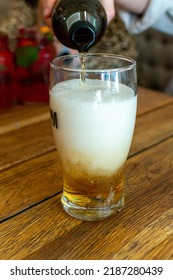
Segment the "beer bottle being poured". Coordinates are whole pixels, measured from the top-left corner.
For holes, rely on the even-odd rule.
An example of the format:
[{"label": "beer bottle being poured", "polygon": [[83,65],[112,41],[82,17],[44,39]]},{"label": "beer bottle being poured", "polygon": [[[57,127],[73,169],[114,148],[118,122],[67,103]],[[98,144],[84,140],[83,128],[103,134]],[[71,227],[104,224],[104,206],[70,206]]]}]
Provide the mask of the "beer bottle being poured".
[{"label": "beer bottle being poured", "polygon": [[107,18],[106,13],[100,1],[98,0],[60,0],[55,4],[52,16],[52,25],[53,31],[58,40],[64,45],[70,48],[78,50],[80,52],[87,52],[89,48],[101,40],[106,30],[107,24]]}]

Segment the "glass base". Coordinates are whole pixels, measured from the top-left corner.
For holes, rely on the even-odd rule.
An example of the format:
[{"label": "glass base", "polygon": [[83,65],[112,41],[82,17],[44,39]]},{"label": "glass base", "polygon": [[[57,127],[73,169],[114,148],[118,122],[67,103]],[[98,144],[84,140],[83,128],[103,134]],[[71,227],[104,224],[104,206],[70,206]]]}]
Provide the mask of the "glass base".
[{"label": "glass base", "polygon": [[109,206],[96,208],[88,208],[82,207],[78,205],[74,204],[67,200],[67,198],[62,195],[61,200],[61,201],[63,208],[67,214],[71,215],[71,216],[80,220],[90,221],[94,221],[103,219],[113,215],[122,210],[124,206],[124,197],[123,197],[115,204]]}]

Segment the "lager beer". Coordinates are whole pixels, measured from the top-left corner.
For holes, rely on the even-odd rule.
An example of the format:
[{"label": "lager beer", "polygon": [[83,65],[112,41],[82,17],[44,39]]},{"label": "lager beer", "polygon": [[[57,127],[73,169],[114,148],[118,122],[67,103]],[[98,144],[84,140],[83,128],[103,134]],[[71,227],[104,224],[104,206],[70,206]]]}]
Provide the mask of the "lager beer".
[{"label": "lager beer", "polygon": [[124,84],[96,79],[85,79],[85,83],[81,83],[81,79],[71,79],[56,84],[50,90],[50,105],[53,133],[63,172],[63,188],[62,203],[65,210],[71,215],[80,219],[91,220],[100,219],[111,215],[119,210],[123,207],[124,199],[123,192],[124,186],[124,169],[133,136],[136,115],[137,97],[133,89]]}]

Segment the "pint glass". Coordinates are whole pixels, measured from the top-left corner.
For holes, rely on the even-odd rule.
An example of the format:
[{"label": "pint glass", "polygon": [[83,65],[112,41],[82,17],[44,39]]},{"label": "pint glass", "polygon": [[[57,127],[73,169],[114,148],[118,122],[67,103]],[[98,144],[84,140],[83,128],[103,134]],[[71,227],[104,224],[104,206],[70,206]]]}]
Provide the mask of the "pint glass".
[{"label": "pint glass", "polygon": [[72,216],[79,219],[92,221],[102,219],[112,215],[123,208],[124,204],[124,179],[125,165],[129,151],[133,135],[136,117],[137,99],[136,63],[133,59],[121,56],[108,54],[87,54],[85,63],[85,67],[81,67],[81,62],[80,55],[69,55],[55,58],[51,63],[50,70],[50,111],[53,135],[61,164],[63,176],[63,191],[61,200],[64,210]]}]

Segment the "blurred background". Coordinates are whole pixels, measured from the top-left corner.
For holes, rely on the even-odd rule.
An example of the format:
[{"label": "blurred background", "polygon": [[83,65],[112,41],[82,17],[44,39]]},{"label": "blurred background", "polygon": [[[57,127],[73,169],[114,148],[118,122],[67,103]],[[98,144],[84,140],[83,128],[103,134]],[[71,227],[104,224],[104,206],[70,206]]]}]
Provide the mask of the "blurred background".
[{"label": "blurred background", "polygon": [[[42,11],[42,6],[40,0],[0,0],[0,110],[8,108],[15,103],[23,104],[38,103],[48,103],[48,79],[49,63],[52,58],[56,56],[72,52],[60,44],[53,35],[50,29],[43,18]],[[103,39],[96,45],[90,49],[90,52],[103,52],[126,55],[131,57],[137,60],[138,84],[156,90],[161,91],[165,94],[173,95],[173,36],[166,35],[153,29],[150,29],[137,36],[128,33],[123,23],[116,14],[116,18],[111,22]]]}]

